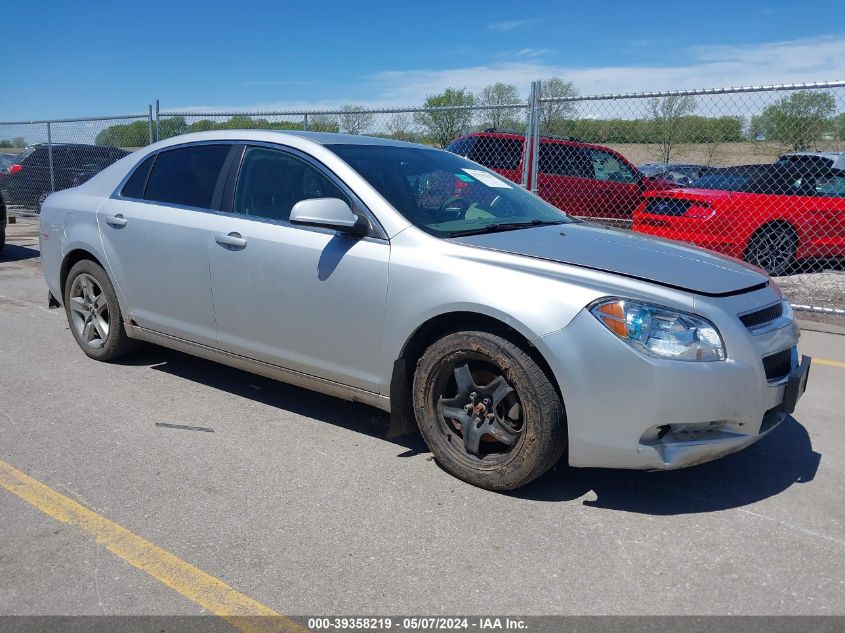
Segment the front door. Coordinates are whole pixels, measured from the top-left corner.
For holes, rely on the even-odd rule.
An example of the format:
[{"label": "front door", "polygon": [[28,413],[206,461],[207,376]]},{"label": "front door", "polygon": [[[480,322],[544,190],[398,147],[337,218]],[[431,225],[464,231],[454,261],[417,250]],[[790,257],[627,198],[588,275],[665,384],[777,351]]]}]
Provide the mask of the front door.
[{"label": "front door", "polygon": [[630,166],[613,153],[597,149],[589,149],[591,161],[596,194],[592,216],[597,218],[626,219],[630,220],[642,198],[642,193],[638,180],[638,176]]},{"label": "front door", "polygon": [[232,214],[215,216],[209,240],[213,297],[220,346],[223,350],[371,391],[378,391],[390,245],[386,240],[373,237],[353,238],[332,230],[289,224],[290,208],[299,200],[326,197],[340,198],[360,208],[350,193],[319,166],[297,153],[261,146],[247,147],[231,197]]}]

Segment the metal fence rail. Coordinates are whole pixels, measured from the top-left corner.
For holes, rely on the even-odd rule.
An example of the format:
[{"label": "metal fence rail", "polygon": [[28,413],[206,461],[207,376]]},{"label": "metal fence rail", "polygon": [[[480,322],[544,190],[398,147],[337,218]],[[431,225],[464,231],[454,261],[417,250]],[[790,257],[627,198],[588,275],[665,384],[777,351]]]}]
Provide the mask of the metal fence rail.
[{"label": "metal fence rail", "polygon": [[793,303],[829,314],[842,315],[845,303],[845,81],[581,96],[560,80],[533,83],[526,101],[466,98],[435,107],[366,107],[354,104],[334,109],[208,112],[159,110],[158,102],[141,114],[49,120],[0,122],[0,151],[11,154],[11,164],[0,165],[0,188],[13,214],[35,214],[48,193],[82,182],[121,154],[159,140],[196,131],[242,128],[336,132],[380,136],[449,149],[493,169],[570,214],[612,226],[688,242],[760,265],[776,276]]}]

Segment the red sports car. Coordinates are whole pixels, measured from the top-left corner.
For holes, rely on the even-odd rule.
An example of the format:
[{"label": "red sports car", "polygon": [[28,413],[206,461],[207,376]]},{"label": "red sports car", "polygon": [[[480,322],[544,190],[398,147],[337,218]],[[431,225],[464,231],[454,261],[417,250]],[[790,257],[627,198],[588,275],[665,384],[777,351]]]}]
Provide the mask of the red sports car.
[{"label": "red sports car", "polygon": [[688,242],[750,262],[763,268],[774,276],[796,271],[796,261],[814,258],[845,258],[845,171],[776,164],[741,168],[729,168],[703,177],[687,188],[645,193],[645,199],[634,214],[633,230],[649,234]]}]

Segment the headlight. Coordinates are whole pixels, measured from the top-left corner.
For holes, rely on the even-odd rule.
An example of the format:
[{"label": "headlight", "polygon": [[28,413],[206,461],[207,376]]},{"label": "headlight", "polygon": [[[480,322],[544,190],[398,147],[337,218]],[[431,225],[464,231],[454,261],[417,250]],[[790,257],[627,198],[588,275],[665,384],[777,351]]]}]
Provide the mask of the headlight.
[{"label": "headlight", "polygon": [[714,361],[726,359],[725,351],[720,334],[713,324],[700,317],[634,300],[613,298],[601,301],[591,306],[590,311],[605,327],[633,348],[655,357],[689,361]]}]

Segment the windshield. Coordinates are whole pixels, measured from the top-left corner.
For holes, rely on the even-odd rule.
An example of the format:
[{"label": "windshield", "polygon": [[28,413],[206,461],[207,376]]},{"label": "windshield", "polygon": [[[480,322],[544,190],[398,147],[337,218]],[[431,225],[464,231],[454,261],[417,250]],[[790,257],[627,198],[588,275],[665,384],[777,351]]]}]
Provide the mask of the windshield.
[{"label": "windshield", "polygon": [[693,182],[690,186],[691,188],[702,189],[737,191],[748,181],[748,175],[735,172],[730,173],[720,173],[704,175]]},{"label": "windshield", "polygon": [[426,232],[439,237],[450,237],[471,233],[510,230],[545,224],[572,222],[566,214],[496,174],[459,156],[440,150],[398,146],[337,144],[327,146],[350,165],[409,221]]}]

